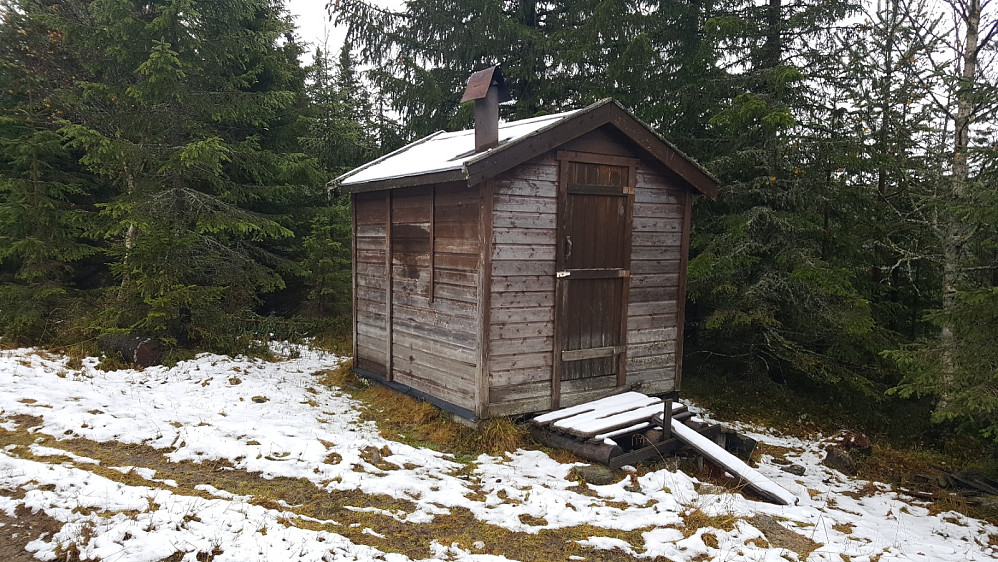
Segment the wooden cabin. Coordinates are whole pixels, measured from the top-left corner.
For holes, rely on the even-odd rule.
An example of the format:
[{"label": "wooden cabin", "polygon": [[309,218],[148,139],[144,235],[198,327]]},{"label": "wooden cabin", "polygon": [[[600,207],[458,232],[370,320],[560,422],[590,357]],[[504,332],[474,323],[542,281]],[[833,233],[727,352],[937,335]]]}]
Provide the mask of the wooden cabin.
[{"label": "wooden cabin", "polygon": [[475,130],[438,132],[338,177],[333,183],[353,198],[354,370],[359,374],[430,401],[470,420],[538,412],[585,402],[629,387],[651,395],[677,391],[680,384],[686,267],[692,198],[699,194],[716,196],[717,180],[613,100],[604,100],[580,110],[499,124],[498,103],[508,98],[499,68],[495,67],[473,74],[463,101],[475,99]]}]

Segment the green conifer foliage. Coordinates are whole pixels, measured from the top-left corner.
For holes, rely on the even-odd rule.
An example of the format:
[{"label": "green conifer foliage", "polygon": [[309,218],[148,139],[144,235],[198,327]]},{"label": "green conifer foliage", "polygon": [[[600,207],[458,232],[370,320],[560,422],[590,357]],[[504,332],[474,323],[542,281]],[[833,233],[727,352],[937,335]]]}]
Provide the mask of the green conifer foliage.
[{"label": "green conifer foliage", "polygon": [[314,160],[296,152],[298,135],[291,129],[303,102],[303,75],[297,60],[300,50],[289,19],[280,3],[272,0],[240,0],[222,3],[193,0],[167,0],[137,3],[125,0],[104,0],[88,3],[85,10],[63,15],[59,21],[68,43],[87,72],[65,95],[69,108],[63,132],[82,153],[81,163],[116,187],[118,195],[100,206],[103,222],[92,233],[104,241],[120,286],[111,290],[102,322],[108,327],[159,335],[178,344],[230,349],[240,317],[249,313],[261,294],[283,287],[279,241],[293,234],[277,214],[304,186],[322,183]]},{"label": "green conifer foliage", "polygon": [[[379,130],[372,113],[370,95],[357,73],[348,43],[343,45],[335,66],[326,49],[317,49],[308,73],[307,93],[310,105],[303,117],[303,135],[300,140],[304,149],[317,159],[330,180],[376,156]],[[351,314],[351,259],[350,252],[351,220],[349,197],[326,193],[321,191],[301,217],[303,240],[301,274],[308,288],[307,297],[303,299],[306,314],[313,317],[335,317]]]},{"label": "green conifer foliage", "polygon": [[66,307],[72,290],[73,264],[96,250],[83,239],[89,213],[85,212],[87,179],[74,165],[57,125],[63,111],[55,93],[60,84],[70,79],[73,68],[66,61],[59,33],[45,23],[46,10],[36,3],[16,2],[3,5],[5,16],[0,25],[0,82],[4,89],[0,94],[0,334],[25,342],[50,341],[58,335],[68,318]]},{"label": "green conifer foliage", "polygon": [[889,343],[872,318],[869,300],[857,287],[858,275],[866,273],[863,233],[855,222],[868,212],[874,195],[848,184],[838,174],[849,140],[827,133],[843,120],[834,99],[825,97],[836,80],[836,63],[841,58],[831,30],[850,8],[848,3],[809,2],[788,4],[776,0],[719,14],[711,21],[720,43],[738,69],[726,77],[728,98],[711,120],[717,139],[706,161],[725,185],[718,202],[700,201],[696,208],[689,272],[689,296],[695,305],[688,309],[691,341],[687,353],[691,366],[716,372],[768,378],[793,385],[862,392],[871,398],[881,395],[891,381],[882,380],[876,354]]}]

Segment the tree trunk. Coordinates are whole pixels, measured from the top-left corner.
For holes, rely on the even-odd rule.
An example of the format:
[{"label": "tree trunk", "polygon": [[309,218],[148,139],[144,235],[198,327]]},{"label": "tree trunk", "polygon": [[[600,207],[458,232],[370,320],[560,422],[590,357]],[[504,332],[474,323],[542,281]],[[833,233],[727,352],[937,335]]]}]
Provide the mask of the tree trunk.
[{"label": "tree trunk", "polygon": [[[959,14],[961,8],[966,10],[962,19],[965,26],[963,41],[963,50],[958,60],[962,64],[957,73],[959,80],[956,94],[957,110],[954,120],[954,138],[952,164],[951,204],[958,204],[965,194],[969,171],[968,157],[970,125],[974,108],[974,88],[978,64],[979,34],[981,15],[981,0],[969,0],[960,7],[954,6]],[[949,215],[945,220],[942,232],[943,275],[942,286],[942,304],[945,311],[952,310],[960,279],[960,260],[965,237],[964,227]],[[942,381],[944,389],[952,382],[956,368],[953,355],[954,337],[952,326],[943,325],[940,332],[940,341],[942,348]],[[946,405],[946,395],[940,398],[940,407]]]}]

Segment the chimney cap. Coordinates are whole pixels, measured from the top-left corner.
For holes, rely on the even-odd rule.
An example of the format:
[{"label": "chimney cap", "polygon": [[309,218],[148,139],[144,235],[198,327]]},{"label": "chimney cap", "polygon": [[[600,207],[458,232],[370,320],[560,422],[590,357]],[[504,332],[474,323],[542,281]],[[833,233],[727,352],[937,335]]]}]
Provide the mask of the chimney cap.
[{"label": "chimney cap", "polygon": [[460,101],[462,103],[466,101],[481,99],[485,98],[489,89],[494,86],[498,88],[498,99],[499,103],[503,103],[512,99],[504,80],[499,65],[496,65],[473,73],[469,79],[467,87]]}]

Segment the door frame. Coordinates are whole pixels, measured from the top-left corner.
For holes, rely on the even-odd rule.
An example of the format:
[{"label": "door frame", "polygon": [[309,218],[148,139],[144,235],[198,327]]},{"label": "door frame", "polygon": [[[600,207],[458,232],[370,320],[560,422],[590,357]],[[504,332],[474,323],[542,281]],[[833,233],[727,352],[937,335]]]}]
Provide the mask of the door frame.
[{"label": "door frame", "polygon": [[562,332],[562,303],[565,297],[565,284],[567,280],[564,269],[566,259],[563,238],[565,227],[568,192],[568,167],[570,163],[585,163],[624,166],[628,168],[627,185],[621,189],[626,196],[625,209],[624,253],[625,259],[625,267],[623,272],[622,307],[619,334],[620,347],[619,352],[615,351],[617,357],[616,388],[624,387],[626,380],[627,335],[627,321],[630,281],[631,254],[633,231],[633,211],[637,178],[636,167],[640,159],[613,155],[572,151],[557,151],[558,170],[555,275],[554,334],[552,349],[553,357],[551,379],[551,409],[560,408],[561,393],[562,349],[560,349]]}]

